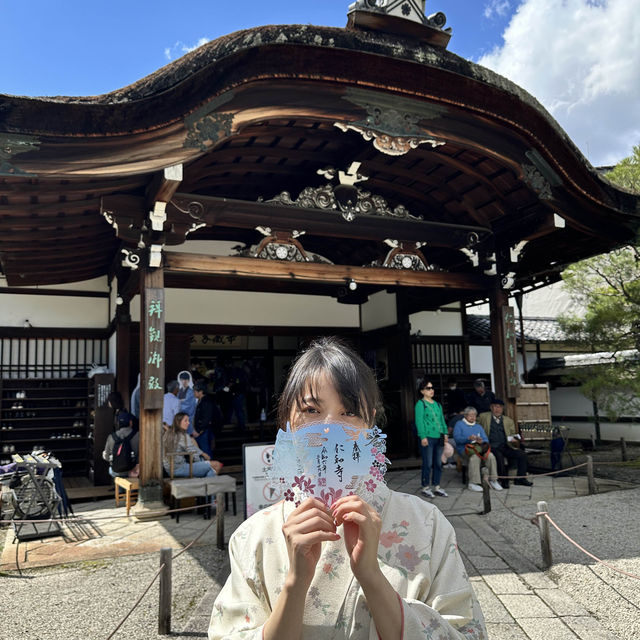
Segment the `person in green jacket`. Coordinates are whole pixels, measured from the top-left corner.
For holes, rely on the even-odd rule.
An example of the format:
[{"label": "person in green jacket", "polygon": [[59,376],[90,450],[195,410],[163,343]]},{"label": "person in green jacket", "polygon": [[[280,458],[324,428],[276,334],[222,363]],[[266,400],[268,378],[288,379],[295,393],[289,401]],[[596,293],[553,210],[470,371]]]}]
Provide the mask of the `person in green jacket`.
[{"label": "person in green jacket", "polygon": [[[447,497],[447,493],[440,487],[440,483],[442,471],[442,453],[444,444],[448,439],[448,431],[441,405],[434,398],[434,386],[432,381],[425,377],[420,384],[419,391],[421,397],[415,405],[415,421],[418,437],[420,439],[422,460],[422,484],[421,493],[430,499],[436,496]],[[433,491],[430,486],[431,475],[433,482]]]}]

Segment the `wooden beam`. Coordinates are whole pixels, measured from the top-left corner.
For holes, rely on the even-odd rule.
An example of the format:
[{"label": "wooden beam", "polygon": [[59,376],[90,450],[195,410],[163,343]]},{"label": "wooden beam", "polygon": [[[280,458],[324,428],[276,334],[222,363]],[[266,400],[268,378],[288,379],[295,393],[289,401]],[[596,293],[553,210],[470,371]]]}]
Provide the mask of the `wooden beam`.
[{"label": "wooden beam", "polygon": [[[468,233],[476,233],[481,241],[491,234],[491,229],[475,225],[461,225],[428,220],[407,219],[388,215],[357,215],[353,222],[346,222],[339,211],[311,209],[274,203],[256,202],[178,193],[168,208],[170,222],[177,220],[185,221],[185,213],[192,205],[202,209],[198,218],[210,226],[228,226],[254,229],[258,225],[269,226],[273,229],[304,230],[309,234],[377,241],[391,238],[406,242],[425,241],[430,245],[459,248],[467,245]],[[135,211],[135,202],[119,195],[117,200],[104,197],[103,210],[109,209],[117,215],[118,208],[126,207],[129,212]]]},{"label": "wooden beam", "polygon": [[161,172],[157,173],[149,184],[146,191],[147,203],[151,209],[155,202],[170,202],[173,196],[176,192],[183,179],[183,164],[177,164],[166,168]]},{"label": "wooden beam", "polygon": [[75,290],[57,289],[30,288],[12,287],[6,287],[4,288],[0,288],[0,294],[51,296],[78,297],[97,298],[109,298],[109,292]]},{"label": "wooden beam", "polygon": [[441,288],[484,291],[490,286],[491,280],[484,275],[465,273],[452,273],[429,271],[425,272],[400,270],[375,267],[356,267],[345,265],[333,265],[317,263],[303,263],[283,262],[252,258],[228,257],[219,257],[197,254],[171,252],[164,255],[164,263],[167,273],[219,274],[241,278],[264,279],[274,279],[304,282],[314,282],[343,284],[352,279],[357,283],[367,285],[380,285],[388,287],[408,287]]}]

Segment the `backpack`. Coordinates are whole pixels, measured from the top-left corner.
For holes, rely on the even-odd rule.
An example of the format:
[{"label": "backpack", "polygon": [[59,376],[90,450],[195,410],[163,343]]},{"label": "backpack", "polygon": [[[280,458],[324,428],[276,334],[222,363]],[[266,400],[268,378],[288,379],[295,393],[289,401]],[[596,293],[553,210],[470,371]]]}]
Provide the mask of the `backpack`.
[{"label": "backpack", "polygon": [[127,436],[121,439],[113,433],[114,443],[112,453],[112,458],[111,467],[114,472],[119,473],[130,471],[136,464],[136,456],[131,446],[131,440],[135,434],[134,430]]}]

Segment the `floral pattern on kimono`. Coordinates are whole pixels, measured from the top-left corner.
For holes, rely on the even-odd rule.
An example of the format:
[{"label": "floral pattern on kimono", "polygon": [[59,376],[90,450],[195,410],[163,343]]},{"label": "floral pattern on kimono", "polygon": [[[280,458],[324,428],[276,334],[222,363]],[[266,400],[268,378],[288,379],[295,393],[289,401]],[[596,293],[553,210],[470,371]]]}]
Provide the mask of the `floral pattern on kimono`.
[{"label": "floral pattern on kimono", "polygon": [[[381,483],[370,502],[383,518],[377,557],[382,571],[402,600],[405,639],[426,638],[437,640],[487,640],[487,635],[482,615],[458,551],[453,528],[437,508],[415,496],[391,491]],[[263,627],[282,589],[289,567],[287,549],[281,529],[285,520],[295,507],[293,503],[284,501],[253,515],[234,532],[229,544],[231,574],[215,602],[209,629],[209,640],[261,640]],[[377,640],[378,636],[364,593],[351,571],[343,538],[334,542],[325,542],[307,597],[303,621],[302,640]]]}]

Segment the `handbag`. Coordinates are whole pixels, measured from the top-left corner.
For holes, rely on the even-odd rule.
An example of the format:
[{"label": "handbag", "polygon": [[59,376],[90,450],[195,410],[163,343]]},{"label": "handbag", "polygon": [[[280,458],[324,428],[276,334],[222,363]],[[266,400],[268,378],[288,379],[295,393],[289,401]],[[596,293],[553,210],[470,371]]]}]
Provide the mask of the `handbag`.
[{"label": "handbag", "polygon": [[470,457],[476,455],[482,459],[482,460],[486,460],[491,450],[489,443],[469,443],[465,445],[465,454]]}]

